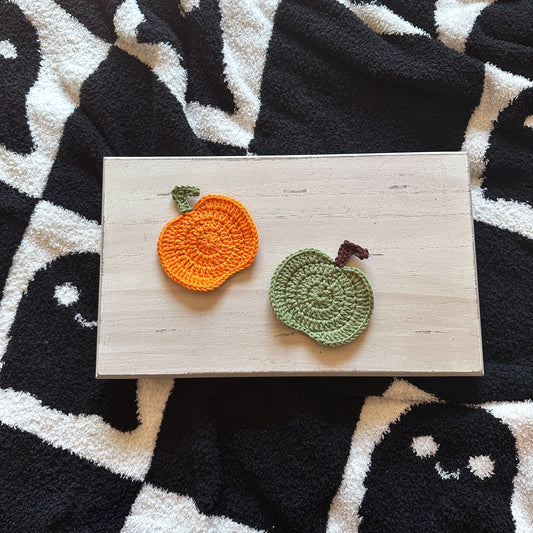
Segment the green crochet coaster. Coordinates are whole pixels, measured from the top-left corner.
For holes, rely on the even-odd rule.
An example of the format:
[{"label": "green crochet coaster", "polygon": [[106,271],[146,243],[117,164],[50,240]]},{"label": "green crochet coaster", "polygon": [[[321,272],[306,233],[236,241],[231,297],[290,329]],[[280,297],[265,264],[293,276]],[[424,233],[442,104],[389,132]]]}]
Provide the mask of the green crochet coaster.
[{"label": "green crochet coaster", "polygon": [[337,257],[334,261],[325,252],[310,248],[300,250],[287,257],[277,268],[271,280],[270,298],[273,309],[279,319],[288,326],[304,333],[322,345],[337,346],[353,341],[367,326],[373,310],[374,298],[371,286],[366,276],[358,268],[345,266],[351,256],[355,255],[361,259],[369,257],[367,250],[346,240],[341,246]]}]

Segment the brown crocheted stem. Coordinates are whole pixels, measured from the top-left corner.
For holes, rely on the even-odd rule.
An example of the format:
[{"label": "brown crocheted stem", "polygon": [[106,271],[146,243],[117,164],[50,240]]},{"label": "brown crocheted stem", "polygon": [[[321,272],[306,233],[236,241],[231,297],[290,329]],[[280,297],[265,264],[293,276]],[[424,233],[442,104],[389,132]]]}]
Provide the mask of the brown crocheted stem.
[{"label": "brown crocheted stem", "polygon": [[346,239],[339,249],[338,254],[334,262],[335,266],[342,268],[347,264],[352,255],[354,255],[362,260],[368,258],[369,254],[368,249],[362,247],[347,240]]},{"label": "brown crocheted stem", "polygon": [[200,192],[199,188],[194,186],[176,186],[171,192],[172,197],[177,204],[181,214],[192,211],[193,207],[189,204],[188,197],[191,196],[199,196]]}]

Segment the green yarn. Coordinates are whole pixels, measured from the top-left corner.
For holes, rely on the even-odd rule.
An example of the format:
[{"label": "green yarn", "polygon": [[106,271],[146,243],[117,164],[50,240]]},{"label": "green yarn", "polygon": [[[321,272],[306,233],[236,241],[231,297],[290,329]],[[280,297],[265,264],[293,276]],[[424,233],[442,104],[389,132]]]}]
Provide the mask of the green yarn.
[{"label": "green yarn", "polygon": [[200,192],[199,188],[195,186],[175,186],[171,192],[172,197],[177,204],[180,212],[182,214],[193,210],[193,208],[188,201],[188,197],[199,196]]},{"label": "green yarn", "polygon": [[308,248],[297,251],[286,258],[277,268],[271,280],[270,293],[271,304],[278,318],[286,325],[304,333],[322,345],[337,346],[353,341],[367,326],[373,310],[374,298],[370,283],[362,271],[354,267],[338,267],[328,255],[316,249]]}]

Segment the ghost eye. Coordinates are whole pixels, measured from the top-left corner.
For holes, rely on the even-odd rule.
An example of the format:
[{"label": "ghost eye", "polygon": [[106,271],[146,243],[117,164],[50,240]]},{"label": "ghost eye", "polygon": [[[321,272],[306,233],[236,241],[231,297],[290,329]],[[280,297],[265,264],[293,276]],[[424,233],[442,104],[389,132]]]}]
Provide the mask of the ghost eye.
[{"label": "ghost eye", "polygon": [[485,455],[480,455],[478,456],[471,456],[469,459],[468,467],[472,473],[476,476],[481,479],[485,479],[491,477],[494,473],[494,462],[489,456]]},{"label": "ghost eye", "polygon": [[413,438],[412,442],[411,447],[414,453],[418,456],[424,458],[430,457],[435,455],[439,447],[438,443],[434,439],[432,436],[419,436]]},{"label": "ghost eye", "polygon": [[59,304],[67,307],[78,301],[79,297],[79,291],[77,287],[68,282],[62,284],[55,287],[55,291],[54,296],[58,303]]},{"label": "ghost eye", "polygon": [[0,40],[0,57],[2,57],[6,59],[16,59],[17,55],[17,51],[16,48],[10,41],[6,40],[2,40],[1,42]]}]

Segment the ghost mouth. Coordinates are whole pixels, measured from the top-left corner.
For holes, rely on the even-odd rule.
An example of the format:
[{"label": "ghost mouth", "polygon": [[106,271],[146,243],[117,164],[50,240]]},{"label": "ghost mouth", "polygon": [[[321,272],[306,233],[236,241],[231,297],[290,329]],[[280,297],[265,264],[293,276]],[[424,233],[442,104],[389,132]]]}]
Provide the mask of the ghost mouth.
[{"label": "ghost mouth", "polygon": [[451,479],[459,479],[460,477],[460,469],[454,470],[456,471],[448,471],[442,468],[439,461],[438,460],[435,464],[435,469],[441,478],[446,480]]},{"label": "ghost mouth", "polygon": [[97,326],[97,321],[88,321],[79,313],[77,313],[74,318],[81,325],[86,328],[93,328]]}]

